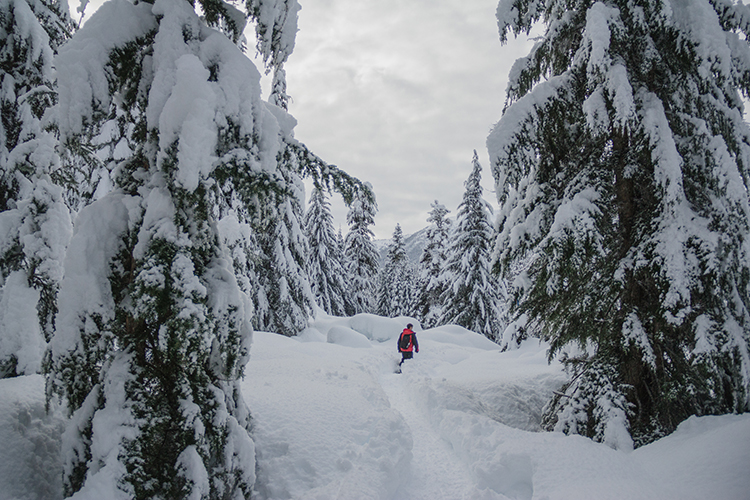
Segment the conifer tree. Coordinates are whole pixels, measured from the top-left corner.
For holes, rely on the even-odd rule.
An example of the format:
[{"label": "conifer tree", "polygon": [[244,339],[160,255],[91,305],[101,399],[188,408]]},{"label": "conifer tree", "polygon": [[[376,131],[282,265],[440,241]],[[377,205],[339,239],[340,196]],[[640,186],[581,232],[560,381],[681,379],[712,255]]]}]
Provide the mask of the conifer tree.
[{"label": "conifer tree", "polygon": [[40,372],[45,345],[53,333],[57,308],[57,297],[65,249],[72,231],[69,213],[63,199],[63,191],[56,181],[60,181],[60,165],[54,119],[50,112],[56,101],[55,85],[52,62],[54,53],[68,37],[72,28],[66,3],[50,0],[0,1],[0,109],[2,116],[0,123],[0,378]]},{"label": "conifer tree", "polygon": [[330,211],[330,206],[322,189],[314,188],[311,194],[308,211],[305,215],[305,231],[309,244],[309,252],[307,260],[307,266],[313,293],[317,303],[326,313],[337,316],[344,316],[346,312],[346,294],[345,273],[341,259],[341,254],[338,241],[334,235],[333,224],[333,217]]},{"label": "conifer tree", "polygon": [[[309,254],[309,243],[303,230],[304,222],[304,190],[299,154],[302,145],[287,133],[284,137],[283,147],[278,156],[278,169],[283,180],[283,188],[290,196],[282,191],[271,196],[266,204],[255,228],[258,234],[259,250],[254,273],[259,277],[259,285],[253,295],[255,307],[254,325],[258,329],[275,332],[288,336],[295,336],[307,326],[308,319],[315,314],[315,301],[304,259]],[[269,103],[285,111],[288,107],[286,76],[283,66],[293,47],[293,40],[283,40],[282,34],[296,31],[296,13],[299,8],[295,0],[278,0],[279,6],[267,23],[257,23],[258,51],[265,56],[266,73],[273,71],[272,88]],[[273,41],[277,39],[278,51],[267,52]]]},{"label": "conifer tree", "polygon": [[340,226],[336,235],[336,250],[338,254],[338,258],[344,268],[346,268],[346,262],[344,254],[345,244],[343,234],[341,227]]},{"label": "conifer tree", "polygon": [[[314,315],[315,300],[310,285],[305,260],[309,243],[302,230],[304,194],[303,178],[310,178],[315,186],[340,193],[347,204],[351,203],[355,192],[363,190],[375,198],[362,182],[333,165],[326,163],[288,133],[283,136],[283,148],[280,152],[277,165],[283,181],[268,202],[264,204],[263,215],[258,219],[257,232],[260,252],[256,264],[255,272],[259,278],[260,285],[256,290],[254,301],[256,305],[256,328],[292,336],[306,328],[308,319]],[[280,122],[293,124],[285,113],[279,113],[281,107],[269,106],[279,115]]]},{"label": "conifer tree", "polygon": [[[501,210],[500,259],[506,273],[519,261],[527,264],[514,292],[514,315],[528,317],[526,329],[551,342],[550,358],[561,352],[572,380],[547,408],[546,426],[570,433],[584,434],[619,448],[642,444],[671,431],[687,416],[750,410],[750,212],[747,187],[750,180],[750,131],[742,116],[742,97],[750,91],[750,48],[743,40],[748,36],[750,13],[744,4],[724,1],[688,0],[679,6],[659,1],[610,0],[577,2],[530,0],[502,0],[497,12],[501,38],[528,31],[542,18],[547,28],[528,56],[518,61],[511,74],[506,110],[488,139]],[[585,347],[569,353],[569,346]]]},{"label": "conifer tree", "polygon": [[[261,253],[257,262],[256,272],[260,279],[260,286],[256,291],[256,309],[255,324],[259,329],[280,333],[287,336],[294,336],[306,328],[308,319],[315,315],[315,300],[310,283],[305,259],[309,252],[309,244],[303,230],[304,208],[304,188],[302,179],[306,173],[316,176],[321,173],[316,170],[323,162],[287,133],[284,138],[283,148],[278,157],[278,168],[282,175],[286,192],[292,192],[292,197],[282,193],[274,196],[275,202],[267,205],[261,226],[257,228]],[[269,103],[287,111],[290,98],[287,93],[286,75],[284,64],[293,50],[297,28],[297,14],[300,8],[296,0],[278,0],[273,4],[259,0],[249,0],[248,10],[256,21],[257,48],[266,65],[266,74],[273,72],[271,91]],[[317,162],[305,161],[314,156]]]},{"label": "conifer tree", "polygon": [[262,208],[255,229],[257,236],[259,253],[254,272],[258,277],[258,286],[254,298],[255,308],[254,325],[258,330],[274,332],[287,336],[295,336],[307,327],[308,319],[315,314],[315,301],[310,284],[305,260],[309,252],[309,244],[303,230],[304,187],[289,145],[284,141],[278,164],[283,189],[272,193]]},{"label": "conifer tree", "polygon": [[416,307],[418,316],[424,328],[429,328],[437,326],[442,310],[442,296],[451,281],[444,271],[447,259],[447,251],[451,222],[446,216],[450,211],[436,200],[431,205],[432,209],[427,220],[430,224],[427,230],[427,243],[420,258],[419,275],[420,288]]},{"label": "conifer tree", "polygon": [[348,282],[348,293],[351,305],[350,315],[361,313],[372,313],[375,309],[375,282],[378,275],[379,265],[378,253],[372,241],[374,234],[370,228],[374,223],[374,219],[377,209],[370,184],[366,184],[363,188],[357,189],[354,195],[347,214],[347,221],[349,228],[345,241],[345,251],[346,271]]},{"label": "conifer tree", "polygon": [[[260,204],[270,198],[269,190],[281,197],[289,188],[276,164],[292,120],[261,102],[258,71],[236,45],[244,28],[244,17],[226,3],[200,2],[201,19],[192,4],[183,0],[158,0],[153,3],[106,2],[60,51],[57,61],[60,90],[60,129],[67,148],[94,147],[103,135],[120,147],[101,149],[113,186],[110,192],[79,212],[62,282],[58,327],[47,354],[48,394],[62,397],[72,413],[63,447],[65,493],[86,492],[112,498],[249,498],[255,478],[254,444],[249,435],[250,416],[239,387],[252,336],[249,299],[238,284],[233,263],[239,261],[222,242],[232,240],[219,232],[219,219],[231,213],[253,221],[263,216]],[[258,0],[247,6],[253,16],[274,14],[279,2]]]},{"label": "conifer tree", "polygon": [[412,315],[415,290],[415,273],[406,253],[403,237],[403,233],[399,223],[394,230],[392,240],[389,246],[385,264],[379,276],[377,296],[377,310],[379,315],[389,317]]},{"label": "conifer tree", "polygon": [[347,261],[345,253],[345,241],[341,227],[339,227],[336,237],[336,241],[334,247],[336,254],[336,259],[340,264],[341,271],[342,275],[344,308],[344,315],[349,316],[353,315],[354,306],[348,291],[349,287],[349,277],[347,274]]},{"label": "conifer tree", "polygon": [[500,343],[505,326],[502,289],[496,277],[491,271],[491,257],[495,237],[491,220],[492,214],[491,206],[482,198],[481,175],[481,167],[475,150],[472,162],[472,171],[465,184],[466,190],[458,210],[455,224],[452,231],[450,244],[447,251],[447,260],[441,281],[449,284],[442,296],[443,308],[439,324],[457,324],[475,332],[480,333],[492,340]]}]

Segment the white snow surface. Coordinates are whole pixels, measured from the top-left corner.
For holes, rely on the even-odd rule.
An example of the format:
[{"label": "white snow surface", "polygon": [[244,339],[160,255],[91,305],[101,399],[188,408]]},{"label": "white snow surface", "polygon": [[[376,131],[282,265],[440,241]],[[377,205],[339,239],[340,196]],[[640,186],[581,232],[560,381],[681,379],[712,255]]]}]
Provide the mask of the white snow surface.
[{"label": "white snow surface", "polygon": [[30,374],[40,372],[45,347],[43,338],[37,317],[37,305],[39,301],[39,292],[33,288],[29,287],[25,270],[11,272],[0,289],[0,357],[7,358],[9,354],[15,355],[17,362],[16,373]]},{"label": "white snow surface", "polygon": [[[565,378],[558,363],[547,364],[545,345],[530,340],[516,350],[504,352],[484,337],[454,325],[416,331],[421,351],[403,365],[401,374],[394,373],[399,359],[395,340],[410,318],[388,319],[371,315],[337,318],[320,313],[301,337],[290,338],[272,333],[256,332],[242,387],[252,413],[258,468],[256,500],[297,499],[483,499],[667,499],[747,499],[750,483],[750,414],[689,418],[670,436],[631,452],[615,450],[582,437],[538,431],[542,405]],[[59,442],[64,417],[56,407],[44,415],[44,383],[39,375],[0,379],[0,500],[60,498]]]},{"label": "white snow surface", "polygon": [[690,418],[672,435],[632,452],[618,451],[579,436],[539,432],[539,420],[544,403],[565,378],[559,363],[547,364],[546,347],[533,340],[508,353],[484,337],[454,325],[422,331],[417,328],[420,352],[404,363],[401,375],[394,373],[399,358],[395,339],[410,318],[390,319],[365,314],[349,318],[335,318],[319,312],[316,321],[297,339],[257,331],[243,386],[253,417],[259,472],[256,490],[258,499],[575,499],[746,499],[750,484],[750,414]]}]

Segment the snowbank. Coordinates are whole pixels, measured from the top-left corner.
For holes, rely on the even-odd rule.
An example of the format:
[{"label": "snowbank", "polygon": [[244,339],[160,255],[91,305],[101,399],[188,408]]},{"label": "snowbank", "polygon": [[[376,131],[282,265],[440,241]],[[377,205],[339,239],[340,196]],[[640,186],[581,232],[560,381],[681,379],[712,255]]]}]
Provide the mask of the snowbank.
[{"label": "snowbank", "polygon": [[437,342],[466,347],[488,350],[499,350],[501,347],[484,336],[471,331],[457,325],[447,325],[441,327],[427,330],[421,333],[418,337],[420,340],[427,339]]},{"label": "snowbank", "polygon": [[[326,337],[331,329],[335,327],[352,330],[370,340],[380,342],[395,341],[408,323],[414,324],[414,330],[418,332],[421,328],[420,324],[415,318],[407,317],[387,318],[366,313],[358,314],[352,317],[337,317],[328,315],[319,308],[310,330],[309,328],[299,336],[306,341],[317,336],[316,331]],[[327,341],[337,343],[337,340],[329,340]]]},{"label": "snowbank", "polygon": [[328,342],[349,347],[364,348],[368,348],[373,347],[367,337],[350,328],[339,326],[334,326],[328,331],[327,338]]},{"label": "snowbank", "polygon": [[692,417],[680,424],[675,432],[660,440],[633,452],[633,456],[653,475],[660,478],[667,478],[672,488],[684,498],[700,498],[747,499],[750,494],[750,414],[716,416]]},{"label": "snowbank", "polygon": [[380,342],[384,342],[397,339],[400,334],[409,322],[414,325],[414,331],[421,330],[420,324],[416,319],[408,317],[390,318],[386,318],[370,314],[359,314],[352,317],[348,320],[349,327],[358,332],[364,335],[369,339]]},{"label": "snowbank", "polygon": [[44,380],[39,374],[0,380],[0,461],[0,500],[53,500],[62,498],[62,469],[60,453],[60,438],[65,425],[59,406],[52,404],[49,415],[45,411]]},{"label": "snowbank", "polygon": [[449,343],[444,340],[457,332],[453,326],[434,329],[434,335],[439,341],[432,340],[431,329],[419,335],[420,353],[404,373],[409,382],[412,399],[424,405],[423,411],[432,415],[441,408],[482,415],[511,427],[539,433],[543,407],[553,394],[565,381],[560,364],[547,364],[546,345],[541,345],[536,341],[527,341],[517,350],[500,352],[499,346],[491,342],[492,348],[475,338],[480,336],[472,332],[457,338],[457,343]]}]

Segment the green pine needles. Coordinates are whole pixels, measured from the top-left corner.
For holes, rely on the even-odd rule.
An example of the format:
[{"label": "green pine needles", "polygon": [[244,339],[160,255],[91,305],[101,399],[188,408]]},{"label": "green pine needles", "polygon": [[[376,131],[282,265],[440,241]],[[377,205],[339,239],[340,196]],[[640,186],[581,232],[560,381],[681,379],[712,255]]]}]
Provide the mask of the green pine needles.
[{"label": "green pine needles", "polygon": [[504,0],[496,12],[503,41],[510,33],[529,33],[538,20],[547,28],[528,56],[518,61],[511,72],[506,111],[488,139],[501,207],[498,252],[506,276],[513,281],[514,318],[525,320],[525,330],[550,341],[550,356],[561,354],[572,379],[566,390],[547,407],[547,427],[587,435],[618,448],[643,444],[671,431],[688,416],[750,410],[750,211],[747,188],[750,178],[750,130],[743,119],[741,96],[750,92],[750,50],[743,40],[749,29],[750,11],[740,3],[691,0],[677,4],[658,1],[553,2]]}]

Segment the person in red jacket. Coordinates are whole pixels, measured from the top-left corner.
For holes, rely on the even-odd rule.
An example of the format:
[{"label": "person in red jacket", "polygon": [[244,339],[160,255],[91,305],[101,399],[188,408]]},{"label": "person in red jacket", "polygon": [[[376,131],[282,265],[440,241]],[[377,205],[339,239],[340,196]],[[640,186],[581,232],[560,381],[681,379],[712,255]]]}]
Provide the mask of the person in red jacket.
[{"label": "person in red jacket", "polygon": [[412,359],[414,352],[419,352],[419,347],[416,335],[412,329],[413,325],[409,323],[399,336],[398,345],[398,349],[402,354],[402,359],[399,365],[400,367],[406,359]]}]

